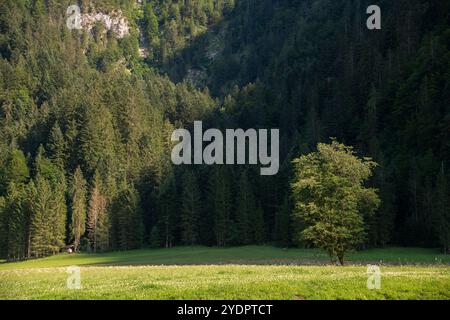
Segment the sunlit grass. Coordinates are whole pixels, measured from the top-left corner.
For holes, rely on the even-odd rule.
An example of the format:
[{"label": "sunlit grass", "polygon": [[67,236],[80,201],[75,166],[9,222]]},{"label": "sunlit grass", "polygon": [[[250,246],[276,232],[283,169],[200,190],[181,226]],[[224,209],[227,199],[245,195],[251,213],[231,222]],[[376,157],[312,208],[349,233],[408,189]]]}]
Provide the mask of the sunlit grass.
[{"label": "sunlit grass", "polygon": [[81,290],[68,290],[66,284],[67,274],[65,268],[6,270],[0,271],[0,299],[290,299],[450,299],[450,267],[391,266],[382,268],[381,290],[367,290],[367,271],[366,267],[306,266],[244,266],[228,265],[226,266],[156,266],[112,267],[81,267]]},{"label": "sunlit grass", "polygon": [[[450,299],[450,257],[440,254],[438,250],[407,248],[376,249],[355,253],[348,256],[349,265],[344,267],[329,265],[328,256],[319,250],[293,249],[285,250],[281,248],[248,246],[237,248],[217,248],[195,247],[117,252],[101,254],[64,254],[47,258],[14,263],[0,263],[0,299],[290,299]],[[382,273],[380,290],[367,290],[367,264],[379,264]],[[65,266],[77,265],[81,267],[81,290],[68,290],[66,283],[68,275]]]}]

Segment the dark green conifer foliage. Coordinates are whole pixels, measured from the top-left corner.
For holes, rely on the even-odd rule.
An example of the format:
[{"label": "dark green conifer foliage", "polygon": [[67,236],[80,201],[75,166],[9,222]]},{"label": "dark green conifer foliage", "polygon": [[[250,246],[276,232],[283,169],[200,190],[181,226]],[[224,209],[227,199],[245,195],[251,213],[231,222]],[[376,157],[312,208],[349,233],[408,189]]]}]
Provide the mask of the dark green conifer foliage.
[{"label": "dark green conifer foliage", "polygon": [[232,185],[230,181],[230,170],[224,167],[212,169],[210,174],[209,199],[208,199],[211,203],[212,212],[208,213],[213,215],[214,219],[214,231],[216,243],[217,246],[224,246],[228,245],[231,239],[232,222],[231,218],[232,214],[232,198],[231,189]]},{"label": "dark green conifer foliage", "polygon": [[122,182],[118,195],[112,204],[113,216],[113,230],[113,247],[120,250],[127,250],[140,248],[143,244],[144,228],[142,217],[142,210],[140,206],[140,198],[138,193],[134,186],[130,185],[125,182]]},{"label": "dark green conifer foliage", "polygon": [[247,173],[244,169],[240,176],[237,198],[236,222],[237,226],[237,240],[241,245],[251,244],[254,239],[255,234],[254,231],[255,222],[256,223],[254,214],[257,209],[253,192],[251,185],[248,179]]},{"label": "dark green conifer foliage", "polygon": [[450,251],[450,191],[448,187],[448,183],[446,179],[443,163],[442,164],[441,170],[437,178],[436,189],[434,195],[434,203],[435,205],[433,219],[433,225],[440,243],[445,253],[449,253]]},{"label": "dark green conifer foliage", "polygon": [[[80,167],[89,187],[86,235],[91,249],[97,251],[141,246],[141,223],[132,221],[143,220],[147,239],[159,232],[162,247],[184,244],[225,245],[266,243],[293,244],[291,236],[307,228],[303,223],[290,224],[289,184],[293,174],[287,170],[274,177],[260,177],[247,167],[246,180],[241,177],[242,167],[225,168],[219,183],[214,181],[216,168],[195,168],[193,192],[187,192],[183,176],[192,168],[182,167],[174,169],[170,159],[172,131],[176,128],[191,128],[194,120],[203,120],[205,127],[226,128],[280,128],[280,163],[289,163],[291,159],[312,152],[318,142],[328,142],[328,137],[334,137],[380,164],[368,184],[378,189],[382,204],[377,212],[365,218],[367,237],[361,246],[413,245],[448,247],[444,212],[449,212],[445,194],[449,179],[450,139],[450,103],[448,1],[397,0],[383,3],[383,30],[379,32],[365,30],[363,3],[345,0],[327,1],[311,5],[310,1],[254,0],[143,1],[141,7],[133,0],[120,1],[112,0],[79,1],[83,13],[121,11],[129,22],[130,34],[121,39],[100,22],[89,32],[68,30],[65,23],[67,6],[55,1],[0,0],[0,208],[0,252],[3,257],[13,259],[50,254],[71,243],[71,224],[63,222],[72,212],[72,182],[72,174]],[[194,194],[196,213],[186,215],[184,194]]]},{"label": "dark green conifer foliage", "polygon": [[105,194],[105,189],[102,183],[101,176],[97,170],[94,175],[89,197],[87,218],[86,225],[87,237],[90,243],[90,247],[94,252],[110,250],[110,231],[111,227],[110,220],[110,205],[108,198]]},{"label": "dark green conifer foliage", "polygon": [[86,200],[87,202],[86,181],[83,176],[82,170],[78,167],[75,172],[72,179],[70,191],[71,195],[71,210],[70,233],[71,239],[72,239],[75,251],[79,251],[80,243],[81,239],[85,232],[86,228],[87,207]]},{"label": "dark green conifer foliage", "polygon": [[55,124],[52,129],[50,133],[49,142],[47,148],[49,154],[49,158],[57,165],[61,168],[65,168],[65,163],[67,151],[67,145],[64,138],[63,134],[58,124]]},{"label": "dark green conifer foliage", "polygon": [[[159,234],[160,245],[164,246],[165,248],[169,248],[174,245],[175,237],[175,233],[177,229],[177,220],[176,220],[178,209],[180,205],[176,185],[175,178],[172,174],[161,186],[158,199],[159,203],[159,209],[157,219],[157,226],[155,226]],[[152,231],[153,235],[156,236],[156,232],[153,228]]]},{"label": "dark green conifer foliage", "polygon": [[0,253],[2,257],[11,261],[20,260],[28,257],[30,216],[30,212],[27,186],[23,184],[17,184],[12,181],[9,185],[6,198],[1,198],[0,219]]},{"label": "dark green conifer foliage", "polygon": [[181,235],[182,243],[186,245],[194,245],[198,243],[199,235],[198,225],[199,219],[199,214],[201,211],[201,197],[197,179],[194,173],[190,169],[183,174],[182,206],[181,209]]},{"label": "dark green conifer foliage", "polygon": [[292,210],[291,206],[290,195],[286,195],[282,204],[276,213],[275,220],[275,231],[274,240],[276,241],[277,245],[285,247],[289,246],[292,242],[291,227],[290,229],[291,219],[291,214]]}]

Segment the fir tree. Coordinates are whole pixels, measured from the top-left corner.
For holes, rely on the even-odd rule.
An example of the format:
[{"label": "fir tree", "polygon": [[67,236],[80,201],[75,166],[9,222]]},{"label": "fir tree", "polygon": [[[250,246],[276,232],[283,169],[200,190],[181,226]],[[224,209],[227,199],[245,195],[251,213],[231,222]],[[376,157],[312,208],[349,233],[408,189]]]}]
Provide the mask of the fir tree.
[{"label": "fir tree", "polygon": [[444,173],[444,166],[442,162],[440,171],[437,177],[436,187],[435,196],[434,194],[435,202],[434,200],[435,205],[433,217],[433,223],[435,232],[436,231],[440,244],[443,248],[445,253],[449,253],[450,249],[450,194],[448,186],[447,179]]},{"label": "fir tree", "polygon": [[249,244],[252,242],[254,235],[253,221],[254,215],[256,208],[255,200],[252,188],[247,176],[247,172],[243,171],[240,176],[238,192],[237,199],[238,199],[236,215],[237,233],[237,239],[240,244]]},{"label": "fir tree", "polygon": [[63,134],[58,124],[56,122],[50,133],[49,141],[47,146],[48,154],[49,152],[49,157],[52,161],[55,164],[60,168],[64,169],[65,164],[65,160],[67,152],[67,145],[64,138]]},{"label": "fir tree", "polygon": [[183,244],[190,245],[196,244],[199,238],[198,227],[199,213],[201,209],[200,197],[200,193],[196,176],[192,171],[188,170],[183,177],[182,207],[181,214],[181,232],[182,240]]},{"label": "fir tree", "polygon": [[251,230],[252,238],[251,243],[257,244],[260,245],[265,243],[266,239],[265,229],[264,216],[264,212],[260,204],[254,209],[256,210],[251,213]]},{"label": "fir tree", "polygon": [[154,226],[151,230],[149,238],[149,241],[150,247],[155,248],[160,248],[161,246],[161,236],[159,230],[157,226]]},{"label": "fir tree", "polygon": [[30,249],[29,247],[30,256],[37,257],[41,257],[46,255],[58,253],[65,243],[66,208],[65,199],[65,186],[60,184],[53,187],[50,180],[46,179],[44,175],[38,174],[36,180],[31,186],[31,197],[30,204],[31,210],[30,233]]},{"label": "fir tree", "polygon": [[28,181],[30,175],[25,156],[21,150],[17,149],[12,149],[9,154],[6,164],[3,168],[0,169],[0,194],[6,193],[9,183],[13,182],[17,184],[24,183]]},{"label": "fir tree", "polygon": [[0,250],[1,256],[11,261],[19,260],[28,257],[29,235],[29,221],[30,215],[28,193],[27,187],[23,184],[18,184],[11,182],[8,188],[7,197],[1,199],[0,218]]},{"label": "fir tree", "polygon": [[146,35],[150,51],[151,50],[153,50],[153,46],[158,44],[159,38],[159,24],[158,19],[153,10],[152,4],[148,3],[145,7],[144,13],[144,17],[146,30]]},{"label": "fir tree", "polygon": [[110,227],[109,222],[109,217],[107,209],[108,205],[107,197],[103,193],[101,178],[97,171],[94,176],[92,188],[90,192],[87,220],[86,227],[87,225],[87,234],[90,244],[90,246],[94,252],[107,250],[110,246],[109,241],[109,231]]},{"label": "fir tree", "polygon": [[162,239],[161,238],[164,247],[169,248],[173,246],[174,242],[176,226],[176,217],[178,205],[177,202],[177,190],[174,177],[170,176],[163,184],[160,189],[158,198],[159,202],[159,206],[157,226]]},{"label": "fir tree", "polygon": [[36,176],[33,183],[29,187],[30,211],[29,252],[28,256],[38,257],[58,253],[65,244],[67,211],[66,200],[66,191],[67,187],[63,169],[52,163],[48,158],[44,157],[45,151],[41,145],[35,160],[35,168]]},{"label": "fir tree", "polygon": [[2,259],[6,259],[8,254],[8,244],[7,246],[8,240],[8,216],[7,203],[5,197],[0,197],[0,258]]},{"label": "fir tree", "polygon": [[72,183],[71,192],[71,217],[70,232],[74,247],[75,251],[79,251],[81,237],[85,234],[86,218],[86,182],[83,176],[81,169],[78,167],[75,172]]},{"label": "fir tree", "polygon": [[291,243],[291,233],[290,226],[291,218],[290,220],[291,214],[291,205],[290,196],[286,195],[284,199],[282,204],[277,211],[275,218],[275,233],[274,237],[277,244],[281,246],[288,247]]},{"label": "fir tree", "polygon": [[130,185],[123,181],[118,195],[114,200],[112,207],[115,217],[112,222],[114,233],[113,237],[115,240],[114,246],[121,250],[127,250],[139,248],[143,245],[143,240],[144,227],[142,219],[142,210],[140,206],[140,198],[138,193],[134,186]]},{"label": "fir tree", "polygon": [[210,201],[212,206],[214,221],[214,230],[217,246],[226,246],[231,239],[231,208],[232,204],[231,193],[231,186],[229,180],[229,171],[225,168],[222,167],[217,169],[213,169],[210,178]]}]

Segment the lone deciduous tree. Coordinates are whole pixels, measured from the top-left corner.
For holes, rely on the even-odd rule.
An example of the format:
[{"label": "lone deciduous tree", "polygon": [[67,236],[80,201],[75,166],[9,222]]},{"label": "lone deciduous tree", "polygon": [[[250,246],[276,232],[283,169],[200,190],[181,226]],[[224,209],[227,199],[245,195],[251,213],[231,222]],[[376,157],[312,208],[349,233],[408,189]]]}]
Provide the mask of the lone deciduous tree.
[{"label": "lone deciduous tree", "polygon": [[365,238],[365,231],[364,216],[371,214],[378,208],[380,201],[375,189],[365,187],[364,182],[372,175],[372,171],[377,164],[368,158],[358,158],[352,148],[334,141],[330,144],[318,144],[317,152],[302,156],[293,161],[295,177],[292,183],[293,196],[295,203],[294,218],[305,226],[300,235],[304,240],[318,247],[327,251],[333,261],[337,258],[342,266],[344,263],[344,255],[349,250],[355,249]]}]

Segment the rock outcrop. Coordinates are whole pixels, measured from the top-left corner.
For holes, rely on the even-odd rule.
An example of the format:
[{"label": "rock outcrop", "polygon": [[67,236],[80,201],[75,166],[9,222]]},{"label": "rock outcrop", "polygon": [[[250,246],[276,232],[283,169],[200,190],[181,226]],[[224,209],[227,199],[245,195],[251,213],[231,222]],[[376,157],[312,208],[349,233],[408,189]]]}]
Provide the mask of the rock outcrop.
[{"label": "rock outcrop", "polygon": [[123,15],[121,11],[117,10],[112,12],[108,14],[100,12],[92,13],[81,14],[81,24],[82,28],[86,30],[91,31],[98,22],[102,22],[104,24],[106,31],[113,31],[118,38],[122,38],[130,33],[130,29],[128,21]]}]

